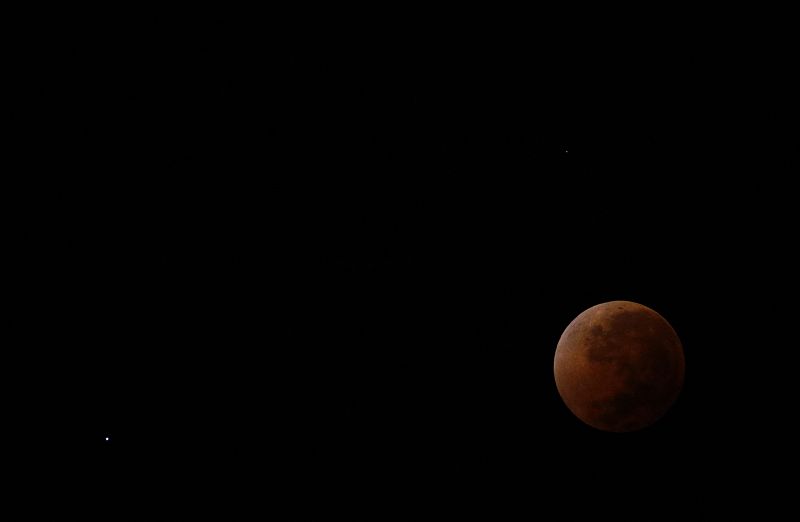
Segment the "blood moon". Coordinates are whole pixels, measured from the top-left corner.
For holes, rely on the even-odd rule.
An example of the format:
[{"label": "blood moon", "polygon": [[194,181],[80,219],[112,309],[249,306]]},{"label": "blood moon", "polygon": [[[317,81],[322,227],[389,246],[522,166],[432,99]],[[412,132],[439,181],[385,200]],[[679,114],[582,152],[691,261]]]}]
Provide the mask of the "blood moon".
[{"label": "blood moon", "polygon": [[677,334],[668,322],[652,309],[637,303],[625,301],[613,301],[594,306],[584,311],[571,322],[561,336],[555,354],[554,371],[557,390],[569,409],[583,422],[601,430],[615,432],[634,431],[651,425],[664,415],[676,399],[683,385],[685,364],[682,346]]}]

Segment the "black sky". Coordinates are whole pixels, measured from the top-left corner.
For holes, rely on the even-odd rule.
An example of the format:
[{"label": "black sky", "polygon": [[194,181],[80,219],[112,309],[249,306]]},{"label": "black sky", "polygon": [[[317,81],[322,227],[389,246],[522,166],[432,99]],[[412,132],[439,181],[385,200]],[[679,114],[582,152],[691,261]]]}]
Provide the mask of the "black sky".
[{"label": "black sky", "polygon": [[[515,32],[502,38],[380,40],[335,34],[316,40],[204,26],[178,36],[168,25],[148,31],[72,40],[51,50],[38,101],[17,104],[26,182],[13,217],[24,243],[16,279],[25,290],[11,313],[24,332],[8,401],[24,415],[15,441],[31,441],[87,463],[88,469],[123,482],[210,473],[277,481],[279,491],[308,492],[333,510],[349,504],[384,506],[433,501],[464,507],[463,495],[481,498],[498,510],[563,499],[565,490],[610,508],[629,494],[660,509],[759,491],[756,470],[781,454],[786,413],[770,397],[787,398],[786,379],[768,376],[782,352],[782,301],[793,294],[793,229],[782,107],[760,85],[771,67],[734,51],[713,53],[691,46],[592,45]],[[671,411],[655,426],[631,435],[604,434],[583,425],[564,407],[553,384],[552,359],[560,333],[577,314],[594,304],[619,299],[636,301],[658,310],[683,340],[687,364],[685,389]],[[729,493],[709,493],[708,482]]]}]

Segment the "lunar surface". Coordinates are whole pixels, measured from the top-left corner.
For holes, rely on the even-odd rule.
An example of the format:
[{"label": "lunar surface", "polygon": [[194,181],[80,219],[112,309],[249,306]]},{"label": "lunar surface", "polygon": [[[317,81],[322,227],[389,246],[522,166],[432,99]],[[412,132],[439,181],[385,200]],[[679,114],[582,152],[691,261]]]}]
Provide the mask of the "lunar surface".
[{"label": "lunar surface", "polygon": [[554,372],[557,389],[569,409],[585,423],[601,430],[615,432],[630,432],[651,425],[664,415],[676,399],[683,385],[685,364],[682,346],[677,334],[667,321],[652,309],[637,303],[625,301],[613,301],[594,306],[581,313],[569,324],[558,342],[554,363]]}]

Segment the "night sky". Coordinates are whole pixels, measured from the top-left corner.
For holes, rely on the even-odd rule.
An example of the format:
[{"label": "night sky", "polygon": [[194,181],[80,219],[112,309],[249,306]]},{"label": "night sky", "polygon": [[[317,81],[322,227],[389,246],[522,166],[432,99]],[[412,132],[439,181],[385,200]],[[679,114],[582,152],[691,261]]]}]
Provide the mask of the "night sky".
[{"label": "night sky", "polygon": [[[659,513],[698,501],[702,512],[714,513],[725,498],[762,503],[761,467],[788,460],[785,399],[790,382],[773,368],[794,345],[780,337],[794,283],[792,208],[780,107],[740,78],[745,59],[665,46],[604,49],[514,32],[498,38],[379,44],[368,37],[294,39],[256,32],[195,28],[179,37],[157,23],[151,32],[73,40],[52,49],[38,100],[19,112],[20,136],[35,135],[16,222],[23,242],[17,279],[24,290],[11,316],[25,333],[7,397],[22,415],[16,439],[77,463],[110,493],[128,496],[136,483],[168,498],[174,484],[242,483],[267,497],[291,495],[301,510],[386,512],[431,503],[447,514],[484,506],[488,514],[558,506],[569,518],[592,510],[626,511],[632,497]],[[687,366],[684,390],[665,418],[643,431],[627,434],[602,433],[583,424],[564,406],[553,383],[553,356],[559,337],[571,320],[588,307],[611,300],[633,300],[655,309],[672,324],[683,342]]]}]

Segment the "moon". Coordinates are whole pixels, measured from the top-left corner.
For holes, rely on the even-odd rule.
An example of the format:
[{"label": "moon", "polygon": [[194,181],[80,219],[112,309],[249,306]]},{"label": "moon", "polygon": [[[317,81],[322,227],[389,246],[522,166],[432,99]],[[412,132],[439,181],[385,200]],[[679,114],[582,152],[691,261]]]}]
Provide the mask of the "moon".
[{"label": "moon", "polygon": [[594,306],[581,313],[569,324],[559,339],[554,360],[555,381],[559,393],[566,405],[580,420],[597,429],[613,432],[630,432],[652,425],[664,415],[675,401],[683,386],[685,367],[683,348],[676,332],[662,316],[644,305],[627,301],[612,301]]}]

